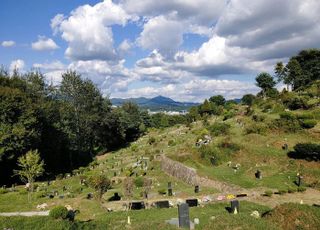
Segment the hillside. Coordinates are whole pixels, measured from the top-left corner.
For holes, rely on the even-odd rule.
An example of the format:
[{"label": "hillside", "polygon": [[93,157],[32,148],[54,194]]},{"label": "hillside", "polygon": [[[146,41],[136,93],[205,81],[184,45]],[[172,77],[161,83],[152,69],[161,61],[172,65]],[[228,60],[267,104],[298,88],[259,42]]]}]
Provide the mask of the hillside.
[{"label": "hillside", "polygon": [[140,108],[144,109],[148,109],[152,111],[173,111],[188,110],[190,107],[198,105],[200,103],[182,102],[177,102],[169,98],[161,96],[156,96],[158,97],[150,98],[146,98],[142,97],[136,98],[123,99],[119,98],[111,98],[111,103],[116,106],[120,106],[126,102],[133,102],[137,104]]}]

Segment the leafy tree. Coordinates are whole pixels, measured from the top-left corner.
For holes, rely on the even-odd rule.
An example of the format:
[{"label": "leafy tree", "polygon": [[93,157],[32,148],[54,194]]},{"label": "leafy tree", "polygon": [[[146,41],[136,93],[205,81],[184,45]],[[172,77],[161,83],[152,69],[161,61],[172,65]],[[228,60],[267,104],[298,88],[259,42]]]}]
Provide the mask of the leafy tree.
[{"label": "leafy tree", "polygon": [[253,103],[255,99],[255,96],[251,94],[247,94],[243,96],[241,100],[242,103],[246,105],[251,106]]},{"label": "leafy tree", "polygon": [[262,92],[264,98],[268,89],[272,89],[276,84],[276,83],[271,75],[267,73],[263,72],[264,73],[260,73],[256,78],[256,85],[262,89]]},{"label": "leafy tree", "polygon": [[24,155],[18,158],[18,165],[20,168],[20,170],[15,170],[16,175],[20,177],[23,182],[28,183],[30,187],[29,191],[33,193],[35,179],[40,176],[44,173],[44,162],[41,160],[40,155],[37,150],[30,150]]},{"label": "leafy tree", "polygon": [[102,175],[94,175],[96,176],[91,176],[89,179],[89,184],[97,193],[97,197],[100,201],[105,192],[110,188],[111,188],[111,183],[109,179],[106,176]]},{"label": "leafy tree", "polygon": [[216,95],[218,96],[214,96],[210,97],[209,101],[218,106],[224,106],[226,102],[225,98],[221,95]]},{"label": "leafy tree", "polygon": [[295,58],[291,58],[286,67],[288,72],[284,79],[284,83],[288,85],[288,84],[292,86],[293,90],[295,90],[304,85],[307,83],[307,80],[305,75],[303,75],[303,72],[301,67],[299,63]]}]

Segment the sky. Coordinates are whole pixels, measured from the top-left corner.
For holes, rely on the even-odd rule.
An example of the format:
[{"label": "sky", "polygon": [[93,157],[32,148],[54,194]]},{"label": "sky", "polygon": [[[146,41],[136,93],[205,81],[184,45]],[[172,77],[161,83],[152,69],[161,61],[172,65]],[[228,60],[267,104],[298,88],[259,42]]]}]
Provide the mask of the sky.
[{"label": "sky", "polygon": [[239,98],[248,93],[256,93],[260,90],[255,85],[255,77],[261,72],[273,73],[274,64],[280,61],[287,62],[290,57],[307,48],[320,48],[320,2],[316,0],[165,0],[158,1],[148,0],[29,0],[0,0],[0,63],[10,71],[16,68],[23,72],[35,69],[40,70],[45,76],[48,83],[59,84],[62,73],[68,70],[76,70],[85,78],[91,79],[105,96],[126,98],[135,97],[151,97],[162,95],[180,101],[200,102],[214,95],[222,95],[228,99]]}]

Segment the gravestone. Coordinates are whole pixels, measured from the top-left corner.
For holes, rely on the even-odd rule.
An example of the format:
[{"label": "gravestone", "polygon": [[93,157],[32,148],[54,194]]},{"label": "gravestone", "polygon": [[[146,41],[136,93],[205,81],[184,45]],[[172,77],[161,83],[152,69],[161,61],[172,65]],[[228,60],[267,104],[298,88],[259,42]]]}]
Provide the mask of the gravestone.
[{"label": "gravestone", "polygon": [[199,185],[196,185],[195,188],[194,192],[195,190],[195,193],[199,193]]},{"label": "gravestone", "polygon": [[171,182],[168,182],[168,196],[172,196],[173,195],[172,184]]},{"label": "gravestone", "polygon": [[239,201],[237,200],[231,200],[230,204],[231,202],[231,207],[230,212],[234,214],[240,213],[239,212]]},{"label": "gravestone", "polygon": [[58,196],[59,194],[59,192],[55,190],[54,193],[53,191],[54,196]]},{"label": "gravestone", "polygon": [[170,206],[169,201],[167,200],[163,201],[159,201],[155,202],[155,206],[158,208],[169,208]]},{"label": "gravestone", "polygon": [[236,197],[247,197],[247,194],[237,194]]},{"label": "gravestone", "polygon": [[283,150],[288,150],[288,144],[286,142],[282,147]]},{"label": "gravestone", "polygon": [[213,167],[214,166],[216,165],[216,160],[213,156],[212,158],[211,156],[210,161]]},{"label": "gravestone", "polygon": [[114,177],[118,176],[117,175],[116,171],[115,173],[114,171]]},{"label": "gravestone", "polygon": [[145,205],[143,201],[138,201],[140,202],[133,202],[128,205],[131,207],[131,210],[138,210],[145,209]]},{"label": "gravestone", "polygon": [[92,199],[93,198],[93,194],[92,193],[88,193],[87,195],[87,199]]},{"label": "gravestone", "polygon": [[120,201],[121,200],[121,196],[119,196],[119,195],[117,192],[115,193],[114,194],[111,198],[110,197],[108,201]]},{"label": "gravestone", "polygon": [[255,174],[256,179],[261,179],[262,178],[261,171],[257,170]]},{"label": "gravestone", "polygon": [[189,206],[190,207],[197,207],[198,205],[198,199],[187,199],[186,202]]},{"label": "gravestone", "polygon": [[303,178],[304,177],[299,174],[297,174],[296,183],[296,185],[300,187],[302,184]]},{"label": "gravestone", "polygon": [[183,203],[178,205],[178,213],[179,227],[182,228],[186,228],[190,229],[190,225],[189,212],[189,205],[187,203]]}]

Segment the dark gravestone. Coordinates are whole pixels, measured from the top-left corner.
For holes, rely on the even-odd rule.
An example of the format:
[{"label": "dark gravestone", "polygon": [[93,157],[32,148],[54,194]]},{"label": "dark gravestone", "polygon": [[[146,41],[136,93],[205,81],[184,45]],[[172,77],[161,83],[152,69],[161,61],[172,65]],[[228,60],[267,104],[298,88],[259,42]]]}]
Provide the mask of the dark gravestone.
[{"label": "dark gravestone", "polygon": [[247,197],[247,194],[239,194],[237,195],[235,196],[237,197]]},{"label": "dark gravestone", "polygon": [[168,200],[164,201],[159,201],[155,202],[155,206],[158,208],[169,208],[170,207],[169,202]]},{"label": "dark gravestone", "polygon": [[302,184],[303,176],[299,175],[297,175],[296,181],[296,185],[300,187]]},{"label": "dark gravestone", "polygon": [[186,228],[190,229],[190,225],[189,212],[189,205],[187,203],[183,203],[178,205],[178,213],[179,227],[182,228]]},{"label": "dark gravestone", "polygon": [[172,184],[171,182],[168,182],[168,196],[172,196],[173,195]]},{"label": "dark gravestone", "polygon": [[231,202],[231,207],[230,212],[234,214],[240,213],[239,212],[239,201],[237,200],[231,200],[230,204]]},{"label": "dark gravestone", "polygon": [[54,197],[54,195],[53,194],[49,194],[48,197],[48,198],[53,199]]},{"label": "dark gravestone", "polygon": [[114,171],[114,177],[118,176],[117,175],[116,171],[115,173]]},{"label": "dark gravestone", "polygon": [[197,185],[196,184],[194,192],[197,193],[199,193],[199,186]]},{"label": "dark gravestone", "polygon": [[198,200],[196,199],[187,199],[186,202],[189,206],[190,207],[197,207],[198,205]]},{"label": "dark gravestone", "polygon": [[285,143],[282,147],[283,150],[288,150],[288,144]]},{"label": "dark gravestone", "polygon": [[210,161],[213,167],[214,166],[216,165],[216,160],[213,156],[212,158],[211,156]]},{"label": "dark gravestone", "polygon": [[92,199],[93,198],[93,194],[92,193],[88,193],[87,195],[87,199]]},{"label": "dark gravestone", "polygon": [[145,209],[145,205],[143,201],[139,202],[134,202],[130,203],[131,210],[138,210]]},{"label": "dark gravestone", "polygon": [[257,170],[255,174],[256,179],[261,179],[262,178],[261,171]]},{"label": "dark gravestone", "polygon": [[120,197],[118,193],[114,193],[114,194],[111,198],[110,197],[108,201],[120,201],[121,199],[121,195]]}]

